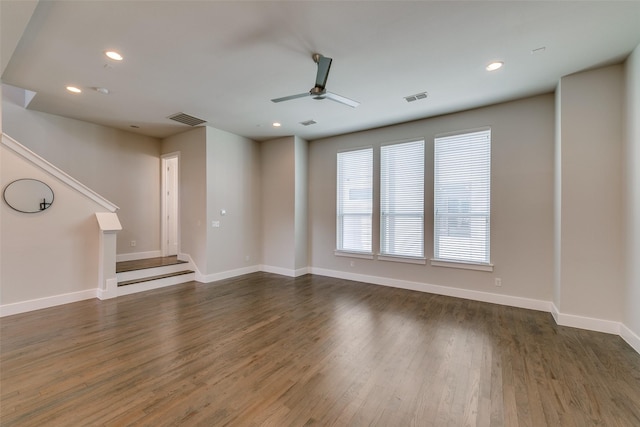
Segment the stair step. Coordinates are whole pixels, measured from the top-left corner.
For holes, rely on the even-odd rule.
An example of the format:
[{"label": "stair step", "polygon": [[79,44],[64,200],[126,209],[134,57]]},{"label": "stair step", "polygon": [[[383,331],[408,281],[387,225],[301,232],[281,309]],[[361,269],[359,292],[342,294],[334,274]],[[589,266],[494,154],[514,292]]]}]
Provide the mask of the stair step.
[{"label": "stair step", "polygon": [[118,283],[118,287],[130,285],[138,283],[148,282],[150,281],[162,279],[195,273],[191,270],[181,270],[183,271],[174,272],[153,276],[146,277],[120,282]]},{"label": "stair step", "polygon": [[168,257],[160,257],[118,262],[116,264],[116,272],[119,273],[128,272],[161,267],[172,266],[187,263],[187,261],[180,260],[175,256],[170,256]]}]

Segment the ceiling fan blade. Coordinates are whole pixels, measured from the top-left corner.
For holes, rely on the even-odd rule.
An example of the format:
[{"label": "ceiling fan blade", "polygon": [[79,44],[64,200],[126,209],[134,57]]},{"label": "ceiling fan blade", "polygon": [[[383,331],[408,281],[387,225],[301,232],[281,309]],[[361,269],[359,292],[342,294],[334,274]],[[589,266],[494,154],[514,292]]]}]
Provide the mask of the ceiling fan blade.
[{"label": "ceiling fan blade", "polygon": [[270,100],[275,103],[276,103],[290,100],[309,96],[310,95],[309,91],[304,93],[299,94],[273,99]]},{"label": "ceiling fan blade", "polygon": [[327,91],[324,96],[327,100],[328,99],[344,104],[353,108],[359,107],[360,103],[356,101],[328,91]]},{"label": "ceiling fan blade", "polygon": [[317,72],[316,83],[316,87],[324,89],[327,81],[330,68],[332,62],[332,58],[325,57],[318,54],[317,61],[318,68]]}]

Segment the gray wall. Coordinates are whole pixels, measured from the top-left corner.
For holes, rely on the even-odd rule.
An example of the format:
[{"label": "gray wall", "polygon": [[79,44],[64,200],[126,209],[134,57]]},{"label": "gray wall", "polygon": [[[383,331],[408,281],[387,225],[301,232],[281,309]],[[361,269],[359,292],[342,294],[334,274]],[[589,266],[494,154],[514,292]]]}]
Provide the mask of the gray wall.
[{"label": "gray wall", "polygon": [[[260,264],[261,239],[260,222],[261,215],[260,188],[261,169],[260,162],[260,148],[258,142],[207,126],[206,167],[207,218],[207,266],[206,275],[236,270]],[[220,221],[220,228],[211,227],[211,221]],[[226,215],[222,216],[220,210],[226,210]]]},{"label": "gray wall", "polygon": [[292,136],[261,142],[262,181],[261,185],[263,213],[262,220],[263,241],[262,246],[262,261],[266,270],[291,276],[305,273],[308,266],[308,153],[308,142],[298,137]]},{"label": "gray wall", "polygon": [[625,232],[627,239],[626,246],[627,278],[624,296],[624,323],[636,336],[640,337],[640,46],[638,46],[626,62],[626,131],[625,150],[626,192],[625,196],[626,204],[626,227]]},{"label": "gray wall", "polygon": [[623,81],[623,66],[617,65],[575,74],[562,78],[559,94],[562,109],[559,113],[561,171],[559,175],[561,228],[559,300],[556,305],[561,313],[591,318],[622,321],[622,299],[624,282],[623,191],[622,155],[623,143]]},{"label": "gray wall", "polygon": [[207,248],[206,179],[206,128],[200,127],[162,140],[162,154],[179,152],[179,217],[180,221],[179,228],[179,252],[190,255],[200,271],[203,272],[207,270]]},{"label": "gray wall", "polygon": [[[43,212],[28,214],[14,211],[3,201],[0,207],[0,227],[2,231],[0,242],[0,305],[15,303],[56,296],[59,303],[88,298],[95,295],[95,291],[98,286],[99,228],[94,212],[105,212],[105,209],[2,145],[0,149],[0,185],[3,190],[13,180],[27,177],[43,181],[54,191],[54,201],[50,208]],[[30,305],[30,309],[39,308],[36,303]]]},{"label": "gray wall", "polygon": [[[160,141],[154,138],[80,121],[26,109],[12,102],[11,97],[2,96],[3,132],[10,136],[119,207],[117,213],[123,228],[117,235],[117,253],[122,254],[138,252],[158,251],[160,247]],[[132,240],[136,241],[136,247],[129,246]]]},{"label": "gray wall", "polygon": [[[479,109],[373,130],[314,141],[310,142],[309,169],[310,263],[315,268],[494,293],[546,301],[552,300],[553,288],[553,238],[554,96],[549,94]],[[335,225],[336,154],[339,150],[373,145],[377,164],[379,144],[413,138],[424,137],[426,143],[425,203],[425,245],[427,258],[433,257],[433,136],[442,133],[477,128],[491,125],[492,133],[492,226],[491,258],[495,268],[494,272],[473,271],[384,261],[357,259],[335,256]],[[377,194],[378,172],[376,168],[374,178],[374,248],[378,247],[379,210]],[[494,280],[497,276],[502,279],[502,288],[496,288]]]}]

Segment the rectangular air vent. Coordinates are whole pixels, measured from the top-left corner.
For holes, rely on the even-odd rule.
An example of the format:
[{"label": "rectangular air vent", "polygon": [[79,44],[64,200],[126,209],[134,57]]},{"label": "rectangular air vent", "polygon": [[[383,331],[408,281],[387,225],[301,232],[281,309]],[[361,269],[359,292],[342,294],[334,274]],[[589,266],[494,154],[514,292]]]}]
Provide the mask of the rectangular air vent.
[{"label": "rectangular air vent", "polygon": [[208,122],[205,120],[203,120],[189,115],[184,113],[178,113],[168,117],[169,119],[191,126],[195,126]]},{"label": "rectangular air vent", "polygon": [[418,100],[424,99],[428,97],[428,93],[427,92],[424,92],[420,93],[412,95],[403,98],[408,102],[412,102]]},{"label": "rectangular air vent", "polygon": [[301,125],[306,126],[312,125],[317,123],[316,121],[312,120],[308,120],[306,121],[300,122]]}]

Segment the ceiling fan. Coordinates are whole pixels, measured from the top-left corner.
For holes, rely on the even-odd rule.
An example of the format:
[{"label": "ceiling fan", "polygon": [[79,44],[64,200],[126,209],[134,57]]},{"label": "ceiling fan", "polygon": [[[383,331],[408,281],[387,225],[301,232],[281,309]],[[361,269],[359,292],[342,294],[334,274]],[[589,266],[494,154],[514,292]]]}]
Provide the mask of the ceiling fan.
[{"label": "ceiling fan", "polygon": [[316,100],[329,99],[354,108],[360,105],[360,103],[353,100],[326,90],[326,84],[330,68],[332,62],[332,58],[329,58],[315,52],[312,56],[318,67],[315,85],[309,92],[273,99],[270,101],[276,103],[309,96]]}]

